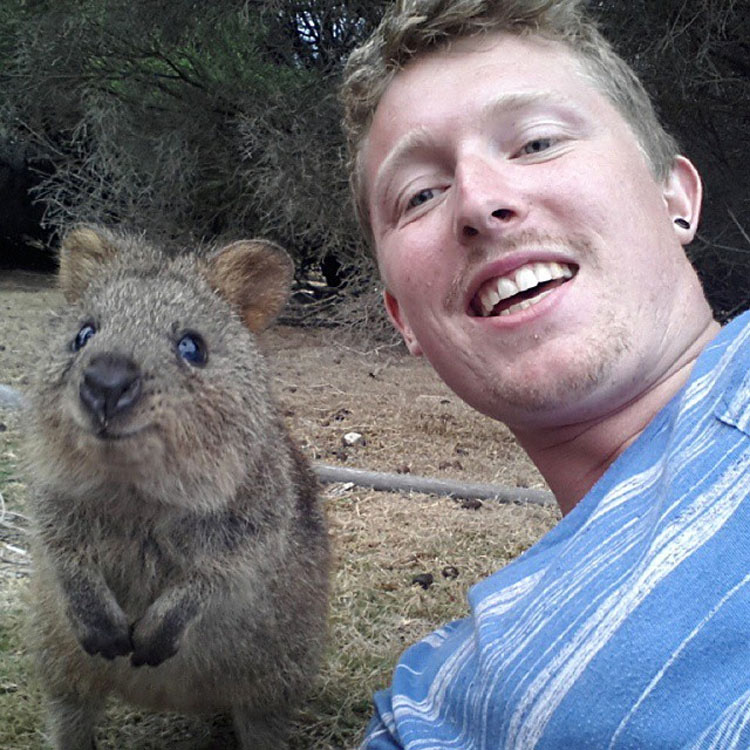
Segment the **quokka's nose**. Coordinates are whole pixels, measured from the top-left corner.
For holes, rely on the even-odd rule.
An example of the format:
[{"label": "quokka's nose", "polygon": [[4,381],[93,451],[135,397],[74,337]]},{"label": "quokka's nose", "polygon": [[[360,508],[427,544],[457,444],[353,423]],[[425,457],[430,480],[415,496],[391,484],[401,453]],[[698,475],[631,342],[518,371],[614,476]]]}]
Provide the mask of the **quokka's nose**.
[{"label": "quokka's nose", "polygon": [[87,410],[102,423],[132,407],[138,400],[141,394],[142,379],[138,365],[128,358],[118,354],[106,353],[95,356],[85,369],[79,391],[81,401]]}]

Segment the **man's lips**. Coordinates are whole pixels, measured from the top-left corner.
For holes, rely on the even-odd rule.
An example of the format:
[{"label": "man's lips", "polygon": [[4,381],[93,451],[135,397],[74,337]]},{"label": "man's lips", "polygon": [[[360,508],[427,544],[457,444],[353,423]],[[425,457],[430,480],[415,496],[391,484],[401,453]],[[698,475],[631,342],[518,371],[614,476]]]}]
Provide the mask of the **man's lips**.
[{"label": "man's lips", "polygon": [[577,266],[567,263],[540,261],[527,263],[504,275],[493,277],[482,283],[470,303],[470,310],[476,316],[485,317],[511,314],[527,308],[539,302],[551,293],[553,289],[563,284],[576,274]]}]

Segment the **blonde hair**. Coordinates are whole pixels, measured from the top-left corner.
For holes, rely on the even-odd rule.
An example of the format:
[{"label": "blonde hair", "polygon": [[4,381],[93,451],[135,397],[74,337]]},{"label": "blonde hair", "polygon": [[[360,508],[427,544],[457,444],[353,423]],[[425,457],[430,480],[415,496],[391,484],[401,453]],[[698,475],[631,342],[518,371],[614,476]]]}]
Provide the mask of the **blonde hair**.
[{"label": "blonde hair", "polygon": [[369,241],[372,237],[365,187],[360,162],[360,154],[380,99],[396,73],[416,57],[447,46],[454,40],[490,33],[504,32],[521,36],[534,35],[566,45],[580,62],[593,83],[611,102],[630,126],[656,178],[661,181],[669,176],[678,148],[676,142],[660,123],[650,98],[637,76],[601,34],[595,24],[584,12],[582,0],[395,0],[370,38],[350,55],[345,69],[341,95],[344,111],[343,124],[348,146],[350,183],[358,219]]}]

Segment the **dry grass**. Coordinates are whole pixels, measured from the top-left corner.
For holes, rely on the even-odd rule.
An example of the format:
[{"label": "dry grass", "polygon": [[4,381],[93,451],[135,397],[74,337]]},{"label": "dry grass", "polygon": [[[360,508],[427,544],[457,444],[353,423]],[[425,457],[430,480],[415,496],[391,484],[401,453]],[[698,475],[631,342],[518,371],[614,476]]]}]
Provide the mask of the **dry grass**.
[{"label": "dry grass", "polygon": [[[466,589],[532,545],[558,518],[553,509],[486,502],[474,511],[448,498],[383,493],[337,485],[324,489],[335,556],[328,656],[316,687],[295,723],[292,750],[330,750],[356,747],[369,717],[372,692],[386,685],[399,652],[436,626],[466,613]],[[542,488],[542,481],[505,428],[473,413],[435,379],[425,364],[391,348],[368,354],[333,330],[278,328],[265,335],[264,342],[276,380],[276,391],[293,432],[311,459],[374,470],[403,471],[449,478]],[[22,638],[28,565],[23,554],[13,551],[24,547],[23,534],[12,526],[23,526],[23,518],[7,515],[0,525],[0,749],[35,750],[42,747],[40,705]],[[27,385],[29,364],[35,359],[33,331],[43,324],[46,310],[60,301],[57,293],[35,277],[18,275],[0,281],[0,382],[22,389]],[[230,748],[226,723],[140,713],[114,703],[100,729],[100,748]],[[19,467],[20,413],[0,410],[0,487],[8,512],[24,512],[26,489]],[[365,445],[344,447],[341,436],[352,429],[364,434]],[[415,575],[430,573],[435,581],[427,590],[411,582]],[[449,566],[458,570],[458,577],[443,577],[442,570]]]}]

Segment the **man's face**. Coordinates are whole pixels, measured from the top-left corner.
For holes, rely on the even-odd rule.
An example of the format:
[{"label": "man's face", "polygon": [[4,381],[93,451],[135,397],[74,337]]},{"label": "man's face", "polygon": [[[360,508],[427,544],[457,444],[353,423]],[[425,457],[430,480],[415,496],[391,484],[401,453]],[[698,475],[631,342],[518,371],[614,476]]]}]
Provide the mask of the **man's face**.
[{"label": "man's face", "polygon": [[609,101],[587,80],[575,58],[561,44],[500,34],[480,41],[469,40],[411,63],[395,77],[379,103],[361,158],[379,264],[386,287],[386,306],[413,354],[425,354],[446,384],[477,409],[513,425],[553,425],[591,418],[623,405],[663,377],[710,315],[696,278],[680,246],[692,238],[692,231],[675,227],[672,220],[680,215],[697,222],[701,185],[691,165],[682,159],[666,184],[657,183],[631,130]]}]

